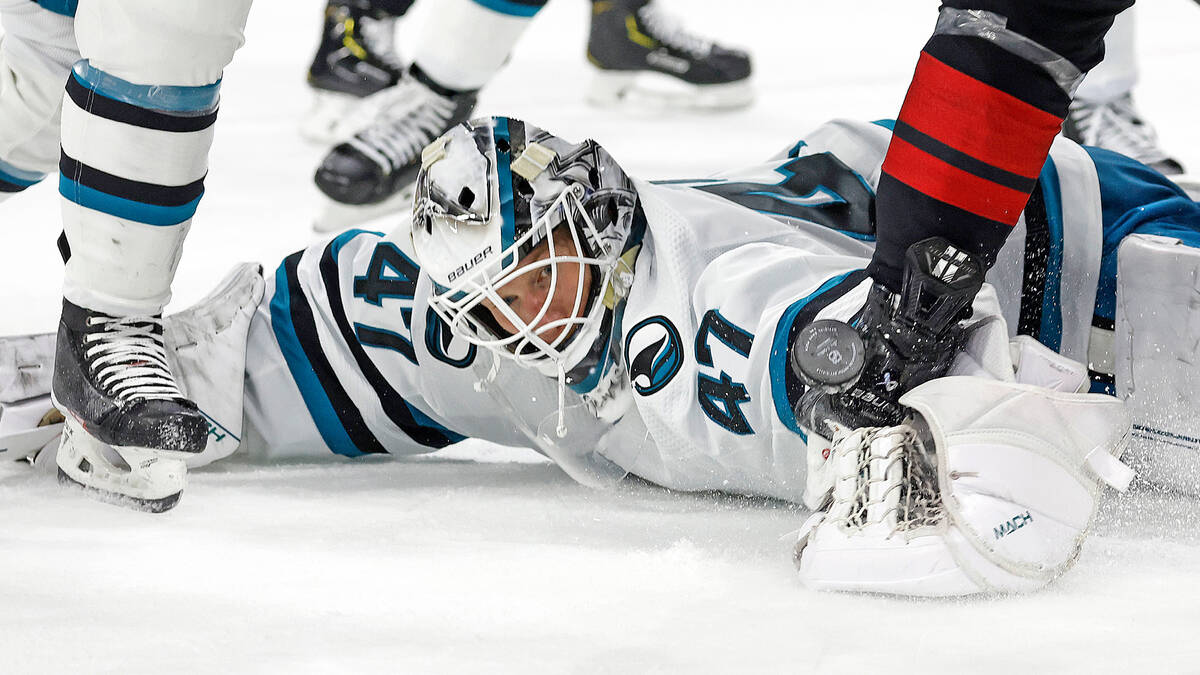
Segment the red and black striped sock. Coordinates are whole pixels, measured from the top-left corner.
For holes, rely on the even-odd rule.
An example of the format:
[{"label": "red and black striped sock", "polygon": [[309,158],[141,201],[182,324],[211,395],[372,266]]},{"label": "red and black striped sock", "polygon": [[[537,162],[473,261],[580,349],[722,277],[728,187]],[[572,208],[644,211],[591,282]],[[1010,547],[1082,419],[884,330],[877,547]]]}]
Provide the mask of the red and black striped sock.
[{"label": "red and black striped sock", "polygon": [[[944,6],[938,30],[922,51],[884,162],[877,195],[877,247],[869,269],[875,279],[894,291],[901,287],[903,254],[911,243],[939,235],[973,254],[989,268],[1025,206],[1067,111],[1080,72],[1094,65],[1102,54],[1102,39],[1116,10],[1046,8],[1040,4],[995,0],[990,4],[1003,4],[1014,20],[994,14],[981,16]],[[1053,13],[1060,27],[1072,21],[1080,31],[1065,31],[1070,40],[1033,29],[1037,15]],[[993,31],[962,28],[973,21]],[[1009,28],[1013,26],[1025,27],[1021,34]]]}]

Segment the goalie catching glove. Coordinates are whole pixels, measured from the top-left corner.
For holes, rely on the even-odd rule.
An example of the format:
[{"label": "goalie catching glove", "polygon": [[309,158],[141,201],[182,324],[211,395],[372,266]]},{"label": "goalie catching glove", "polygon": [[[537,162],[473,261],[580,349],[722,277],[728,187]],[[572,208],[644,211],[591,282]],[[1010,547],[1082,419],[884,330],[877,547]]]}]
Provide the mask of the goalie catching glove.
[{"label": "goalie catching glove", "polygon": [[1026,338],[1003,340],[1003,322],[997,319],[981,324],[968,340],[967,353],[956,362],[954,372],[977,373],[931,380],[904,395],[899,402],[914,412],[901,425],[841,431],[824,466],[833,485],[824,496],[824,505],[802,527],[795,550],[800,577],[809,588],[935,597],[1036,590],[1064,573],[1074,563],[1096,510],[1101,481],[1123,491],[1133,474],[1118,460],[1127,442],[1129,424],[1123,403],[1113,397],[1076,392],[1086,383],[1085,369]]}]

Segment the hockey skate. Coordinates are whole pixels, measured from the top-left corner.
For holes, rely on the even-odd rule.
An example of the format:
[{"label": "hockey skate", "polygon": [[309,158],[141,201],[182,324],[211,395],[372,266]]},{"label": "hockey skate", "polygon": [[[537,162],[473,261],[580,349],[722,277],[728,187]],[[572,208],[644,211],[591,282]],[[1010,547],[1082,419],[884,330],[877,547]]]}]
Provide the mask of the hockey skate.
[{"label": "hockey skate", "polygon": [[1072,105],[1063,128],[1064,136],[1082,145],[1095,146],[1118,152],[1141,162],[1168,176],[1182,174],[1184,170],[1180,162],[1167,154],[1159,145],[1157,135],[1152,126],[1143,120],[1134,105],[1131,94],[1127,93],[1113,101],[1102,103],[1093,103],[1076,100]]},{"label": "hockey skate", "polygon": [[802,329],[790,349],[791,368],[808,387],[795,406],[800,424],[831,439],[840,432],[865,427],[888,427],[900,424],[908,414],[899,401],[901,396],[918,385],[946,374],[967,337],[961,322],[970,316],[973,301],[983,282],[983,270],[972,257],[938,236],[911,245],[906,254],[903,288],[898,295],[875,283],[862,310],[853,325],[831,320],[816,321]]},{"label": "hockey skate", "polygon": [[396,86],[376,95],[379,112],[371,124],[345,142],[338,145],[325,157],[314,178],[319,189],[332,200],[313,225],[318,232],[328,232],[407,208],[411,200],[411,186],[420,167],[421,150],[429,143],[470,116],[476,101],[476,92],[456,92],[444,89],[431,81],[414,65]]},{"label": "hockey skate", "polygon": [[[57,457],[60,482],[81,487],[100,500],[154,512],[166,511],[176,504],[186,483],[187,464],[202,464],[233,453],[240,441],[242,414],[242,383],[245,365],[246,337],[252,316],[263,294],[265,285],[258,265],[247,264],[237,267],[218,288],[194,307],[158,322],[158,349],[163,361],[154,368],[168,371],[167,360],[183,375],[170,398],[148,398],[177,404],[200,420],[201,432],[197,449],[165,451],[144,444],[118,444],[104,439],[74,413],[67,413]],[[141,374],[142,385],[167,389],[159,374]],[[26,348],[20,362],[37,362],[38,354]],[[9,372],[6,362],[0,362],[0,377]],[[149,369],[151,364],[140,364],[125,370]],[[13,341],[0,342],[0,356]],[[62,360],[62,339],[60,331],[58,360]],[[108,382],[102,368],[99,379]],[[36,386],[25,392],[37,395]],[[9,439],[0,435],[0,445]],[[62,401],[55,393],[56,406]]]},{"label": "hockey skate", "polygon": [[744,107],[752,103],[754,94],[750,85],[751,59],[745,52],[723,47],[684,30],[674,18],[664,13],[650,0],[615,0],[594,3],[587,56],[596,71],[587,99],[590,103],[603,106],[627,104],[632,108],[688,108],[714,110]]},{"label": "hockey skate", "polygon": [[368,124],[374,115],[371,96],[396,84],[403,75],[404,66],[395,50],[395,18],[372,8],[369,0],[334,0],[326,8],[321,40],[306,78],[313,92],[313,106],[300,127],[301,136],[312,142],[329,145],[343,140]]}]

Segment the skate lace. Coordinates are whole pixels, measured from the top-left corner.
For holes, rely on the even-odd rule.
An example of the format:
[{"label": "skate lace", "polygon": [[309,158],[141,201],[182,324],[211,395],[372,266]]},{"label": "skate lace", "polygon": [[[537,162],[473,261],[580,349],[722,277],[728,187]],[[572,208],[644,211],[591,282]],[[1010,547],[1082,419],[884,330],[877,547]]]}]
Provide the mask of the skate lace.
[{"label": "skate lace", "polygon": [[84,356],[99,388],[108,395],[123,402],[139,399],[180,399],[184,398],[169,368],[162,333],[163,322],[160,318],[142,316],[126,317],[93,316],[87,318],[87,326],[100,326],[100,329],[86,334]]},{"label": "skate lace", "polygon": [[386,100],[382,101],[380,111],[373,123],[350,140],[349,144],[386,169],[396,170],[414,161],[419,156],[421,149],[445,131],[456,107],[455,100],[439,95],[413,79],[406,78],[388,91]]},{"label": "skate lace", "polygon": [[395,31],[397,26],[395,17],[379,18],[363,17],[361,20],[362,38],[369,51],[380,61],[392,69],[399,71],[403,70],[405,66],[396,49]]},{"label": "skate lace", "polygon": [[714,44],[712,40],[695,34],[685,29],[679,19],[657,8],[653,2],[638,9],[638,17],[655,39],[662,43],[701,58],[707,56],[711,51]]},{"label": "skate lace", "polygon": [[835,442],[833,461],[840,467],[833,493],[833,502],[829,510],[831,521],[836,522],[845,530],[853,531],[882,526],[888,528],[890,537],[897,534],[906,535],[941,522],[944,516],[935,473],[914,430],[905,424],[897,427],[857,429]]},{"label": "skate lace", "polygon": [[1113,101],[1097,104],[1079,104],[1071,111],[1071,115],[1079,130],[1080,144],[1097,146],[1112,150],[1146,163],[1161,161],[1168,156],[1159,146],[1156,133],[1150,125],[1141,120],[1130,96],[1126,95]]}]

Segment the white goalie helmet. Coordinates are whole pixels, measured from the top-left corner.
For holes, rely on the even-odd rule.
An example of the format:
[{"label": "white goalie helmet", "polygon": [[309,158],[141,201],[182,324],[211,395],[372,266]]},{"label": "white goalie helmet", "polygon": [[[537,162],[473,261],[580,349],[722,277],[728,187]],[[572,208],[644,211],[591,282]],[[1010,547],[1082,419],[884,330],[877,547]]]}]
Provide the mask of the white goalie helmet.
[{"label": "white goalie helmet", "polygon": [[428,303],[458,337],[555,378],[583,395],[592,392],[618,358],[619,341],[611,339],[632,279],[632,267],[645,226],[631,181],[609,154],[592,140],[572,144],[518,119],[498,117],[475,119],[457,126],[425,148],[416,184],[412,232],[414,248],[420,264],[435,284]]}]

